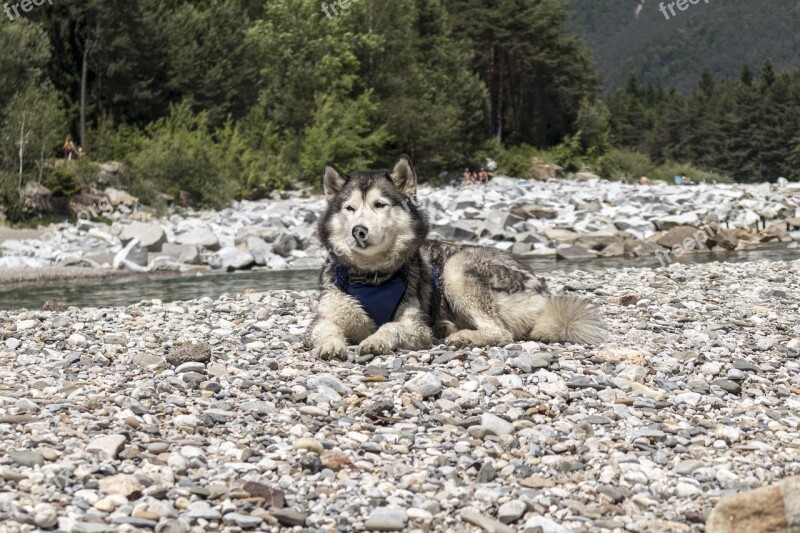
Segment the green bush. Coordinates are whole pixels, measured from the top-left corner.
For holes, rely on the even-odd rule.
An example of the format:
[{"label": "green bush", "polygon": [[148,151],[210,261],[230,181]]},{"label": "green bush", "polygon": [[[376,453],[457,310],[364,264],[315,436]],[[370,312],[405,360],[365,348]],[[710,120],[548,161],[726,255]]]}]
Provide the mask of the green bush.
[{"label": "green bush", "polygon": [[137,152],[129,155],[130,189],[146,203],[152,203],[157,200],[158,191],[178,197],[180,191],[187,191],[199,204],[220,208],[238,195],[238,184],[232,177],[236,173],[224,166],[231,162],[220,157],[222,151],[209,131],[206,113],[193,114],[188,105],[180,104],[172,108],[169,116],[159,120],[147,127],[145,140],[135,142],[139,147]]},{"label": "green bush", "polygon": [[321,183],[321,176],[325,162],[332,161],[342,168],[366,168],[376,161],[378,151],[390,141],[390,136],[385,125],[374,128],[372,119],[378,107],[369,99],[371,94],[367,93],[356,99],[350,100],[327,96],[318,96],[312,124],[305,130],[302,148],[299,161],[303,179],[312,183]]},{"label": "green bush", "polygon": [[43,185],[48,188],[54,197],[70,197],[80,192],[80,186],[74,169],[69,166],[60,166],[55,168],[51,167],[47,168],[43,177]]},{"label": "green bush", "polygon": [[523,144],[514,146],[500,148],[498,155],[496,155],[498,166],[498,173],[520,178],[528,179],[532,178],[532,168],[535,161],[542,158],[542,152],[528,145]]},{"label": "green bush", "polygon": [[661,165],[656,164],[647,156],[638,152],[624,149],[613,149],[603,156],[597,159],[593,167],[600,176],[612,180],[619,180],[623,175],[634,181],[638,181],[642,176],[646,176],[652,180],[662,180],[672,184],[676,175],[686,175],[696,182],[723,183],[732,183],[731,177],[699,169],[690,164],[667,162]]}]

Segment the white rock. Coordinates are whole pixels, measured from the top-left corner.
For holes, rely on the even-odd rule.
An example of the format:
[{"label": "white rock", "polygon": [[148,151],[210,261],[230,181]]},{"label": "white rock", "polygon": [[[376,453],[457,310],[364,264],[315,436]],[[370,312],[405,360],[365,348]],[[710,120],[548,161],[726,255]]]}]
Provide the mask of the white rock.
[{"label": "white rock", "polygon": [[422,373],[424,374],[419,374],[406,382],[404,386],[407,390],[420,394],[424,398],[435,395],[442,391],[443,387],[442,383],[436,376],[431,373]]},{"label": "white rock", "polygon": [[481,416],[481,426],[494,435],[508,435],[514,433],[514,428],[513,424],[491,413],[483,413]]},{"label": "white rock", "polygon": [[520,500],[511,500],[501,505],[498,510],[497,517],[502,523],[509,524],[515,522],[521,518],[527,510],[527,504]]},{"label": "white rock", "polygon": [[96,453],[103,457],[110,459],[116,458],[127,440],[126,436],[121,434],[113,434],[100,437],[95,439],[86,446],[86,451]]}]

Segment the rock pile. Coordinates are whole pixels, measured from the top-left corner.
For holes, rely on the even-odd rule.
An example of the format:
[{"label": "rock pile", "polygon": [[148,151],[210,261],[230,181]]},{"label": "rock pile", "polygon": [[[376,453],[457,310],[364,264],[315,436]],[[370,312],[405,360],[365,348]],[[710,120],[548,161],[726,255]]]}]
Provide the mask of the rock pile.
[{"label": "rock pile", "polygon": [[[550,256],[562,259],[588,259],[596,257],[664,255],[669,263],[671,256],[715,250],[739,250],[753,248],[764,242],[788,242],[800,240],[800,184],[760,185],[637,186],[604,181],[590,175],[581,180],[554,180],[524,183],[498,176],[488,187],[421,189],[419,197],[430,215],[433,232],[446,239],[493,246],[523,257]],[[113,221],[112,226],[80,220],[78,225],[62,224],[50,228],[43,239],[0,242],[0,268],[79,265],[121,268],[137,271],[219,269],[313,269],[322,263],[324,255],[315,236],[315,224],[324,204],[320,197],[303,198],[299,192],[258,202],[238,202],[218,212],[187,210],[156,218],[149,210],[131,207],[131,200],[120,191],[106,192],[115,209],[102,215]]]}]

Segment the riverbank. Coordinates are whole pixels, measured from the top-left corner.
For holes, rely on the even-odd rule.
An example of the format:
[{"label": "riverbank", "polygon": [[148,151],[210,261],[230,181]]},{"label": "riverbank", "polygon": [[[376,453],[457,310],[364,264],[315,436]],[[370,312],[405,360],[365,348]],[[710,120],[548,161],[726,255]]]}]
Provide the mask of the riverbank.
[{"label": "riverbank", "polygon": [[58,282],[65,283],[77,281],[87,281],[105,279],[115,279],[137,275],[126,271],[98,268],[68,267],[51,266],[53,267],[25,268],[8,268],[0,269],[0,286],[7,288],[16,286],[37,285]]},{"label": "riverbank", "polygon": [[504,347],[458,351],[444,347],[377,357],[365,364],[312,361],[301,340],[312,315],[311,291],[257,292],[167,304],[152,300],[125,307],[0,312],[0,436],[5,444],[0,461],[4,523],[12,530],[22,522],[59,526],[64,531],[113,531],[123,525],[176,532],[227,526],[271,531],[281,524],[323,529],[411,528],[466,529],[468,523],[484,523],[496,531],[543,526],[544,531],[699,531],[707,513],[722,496],[798,474],[800,367],[800,262],[767,261],[735,264],[674,265],[664,269],[620,269],[550,273],[550,285],[586,296],[601,308],[609,329],[608,343],[595,347],[518,343]]},{"label": "riverbank", "polygon": [[[498,176],[488,186],[431,188],[423,186],[418,197],[430,216],[432,233],[446,239],[495,247],[523,258],[549,257],[563,261],[613,257],[662,257],[664,265],[685,254],[756,249],[766,243],[792,244],[800,238],[800,184],[721,185],[673,186],[665,184],[646,186],[604,181],[589,174],[578,174],[576,180],[522,181]],[[315,224],[325,205],[320,196],[305,197],[300,193],[288,193],[284,196],[258,202],[240,201],[221,211],[176,210],[159,217],[149,208],[121,204],[103,212],[112,225],[82,220],[79,225],[61,224],[42,229],[40,237],[8,238],[0,243],[0,268],[39,268],[45,266],[79,266],[139,272],[194,272],[260,269],[277,270],[319,268],[325,256],[315,235]]]}]

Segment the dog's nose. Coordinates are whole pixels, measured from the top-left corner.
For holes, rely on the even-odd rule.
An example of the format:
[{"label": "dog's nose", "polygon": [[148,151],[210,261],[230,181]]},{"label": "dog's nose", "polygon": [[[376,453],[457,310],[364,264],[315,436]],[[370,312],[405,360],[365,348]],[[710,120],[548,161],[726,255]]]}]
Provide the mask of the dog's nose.
[{"label": "dog's nose", "polygon": [[368,230],[365,226],[361,225],[357,225],[353,227],[352,234],[358,243],[361,248],[366,247],[366,241],[368,234]]}]

